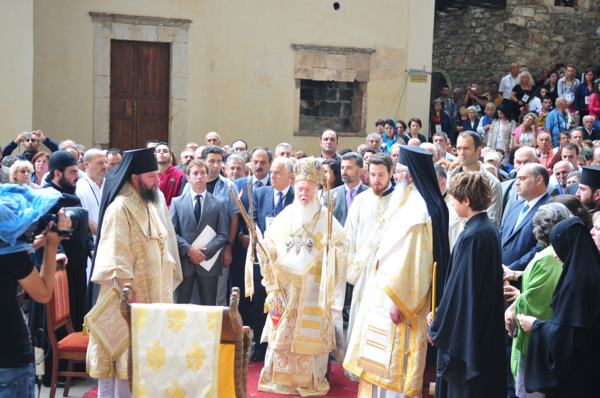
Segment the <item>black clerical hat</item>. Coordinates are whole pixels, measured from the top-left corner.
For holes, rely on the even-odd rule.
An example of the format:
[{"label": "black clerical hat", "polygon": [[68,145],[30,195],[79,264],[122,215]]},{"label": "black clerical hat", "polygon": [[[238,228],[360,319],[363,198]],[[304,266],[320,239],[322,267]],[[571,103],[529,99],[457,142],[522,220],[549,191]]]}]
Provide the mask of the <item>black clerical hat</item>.
[{"label": "black clerical hat", "polygon": [[600,187],[600,166],[595,165],[593,166],[586,166],[582,167],[582,171],[580,179],[580,184],[581,184],[596,188]]},{"label": "black clerical hat", "polygon": [[[418,159],[422,156],[426,156],[426,160],[431,163],[432,161],[432,154],[426,150],[418,146],[408,145],[403,145],[401,148],[398,159],[398,162],[403,165],[408,166],[410,162],[409,158]],[[411,151],[408,153],[405,151]]]},{"label": "black clerical hat", "polygon": [[77,160],[70,152],[63,150],[59,151],[55,151],[50,157],[49,162],[49,170],[57,170],[78,164]]}]

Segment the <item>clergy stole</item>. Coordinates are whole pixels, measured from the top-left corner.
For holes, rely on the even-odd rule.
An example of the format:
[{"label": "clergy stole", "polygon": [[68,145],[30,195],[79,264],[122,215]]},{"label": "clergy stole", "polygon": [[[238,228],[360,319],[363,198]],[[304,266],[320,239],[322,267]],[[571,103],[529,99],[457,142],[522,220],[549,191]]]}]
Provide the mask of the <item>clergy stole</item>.
[{"label": "clergy stole", "polygon": [[205,397],[218,398],[220,390],[218,386],[219,376],[219,360],[223,307],[167,304],[131,304],[132,323],[132,347],[133,369],[132,394],[134,398],[150,396],[179,397]]},{"label": "clergy stole", "polygon": [[[292,348],[292,353],[311,355],[323,355],[323,337],[326,326],[326,321],[329,308],[335,303],[334,292],[334,282],[336,262],[335,249],[334,245],[345,237],[345,231],[339,231],[335,236],[335,230],[331,249],[327,251],[322,232],[327,230],[327,222],[326,211],[317,220],[313,230],[318,231],[314,236],[315,242],[314,248],[310,251],[303,245],[297,255],[293,247],[276,261],[271,270],[274,277],[284,281],[291,277],[301,278],[301,288],[293,337]],[[268,292],[278,288],[265,275]],[[309,238],[304,230],[303,240]],[[311,231],[312,223],[305,229]],[[268,269],[270,264],[265,264]]]}]

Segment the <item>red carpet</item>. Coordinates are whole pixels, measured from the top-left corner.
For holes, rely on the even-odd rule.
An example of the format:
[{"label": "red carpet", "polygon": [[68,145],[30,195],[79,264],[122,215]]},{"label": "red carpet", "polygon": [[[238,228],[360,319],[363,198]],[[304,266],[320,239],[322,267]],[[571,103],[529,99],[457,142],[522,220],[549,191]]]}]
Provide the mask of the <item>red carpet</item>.
[{"label": "red carpet", "polygon": [[[342,365],[338,364],[331,364],[330,388],[329,393],[325,396],[332,398],[349,398],[356,397],[358,392],[358,383],[351,382],[344,374]],[[261,392],[258,391],[258,382],[264,362],[254,363],[250,361],[248,371],[248,385],[247,387],[248,397],[266,398],[271,397],[299,397],[299,395],[283,395]],[[82,396],[82,398],[97,398],[97,386]]]},{"label": "red carpet", "polygon": [[[359,384],[351,381],[345,376],[342,364],[331,364],[330,386],[330,390],[326,396],[332,398],[353,398],[357,396]],[[298,395],[281,395],[272,393],[260,392],[258,390],[258,382],[264,362],[260,362],[256,363],[250,362],[248,369],[248,377],[247,392],[248,397],[265,398],[274,397],[301,397]]]}]

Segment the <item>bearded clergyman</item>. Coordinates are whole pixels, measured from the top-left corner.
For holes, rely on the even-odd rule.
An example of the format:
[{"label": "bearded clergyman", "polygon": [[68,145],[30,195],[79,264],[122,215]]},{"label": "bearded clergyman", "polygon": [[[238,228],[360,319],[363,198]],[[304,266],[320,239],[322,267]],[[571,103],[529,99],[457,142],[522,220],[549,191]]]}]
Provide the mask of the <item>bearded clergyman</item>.
[{"label": "bearded clergyman", "polygon": [[120,165],[112,171],[107,179],[100,208],[101,217],[98,226],[97,245],[91,280],[100,286],[95,305],[85,318],[85,324],[91,332],[86,361],[88,373],[99,380],[98,398],[131,396],[127,379],[128,371],[129,327],[120,313],[120,296],[125,283],[131,283],[132,293],[131,301],[138,303],[173,303],[173,289],[182,281],[176,237],[163,194],[159,190],[160,181],[154,147],[124,152]]},{"label": "bearded clergyman", "polygon": [[262,336],[262,342],[268,342],[265,364],[260,376],[259,390],[283,394],[295,394],[303,396],[323,396],[331,389],[326,376],[330,354],[340,361],[343,350],[343,326],[342,313],[346,283],[347,241],[343,228],[317,200],[318,185],[325,173],[322,163],[312,157],[299,160],[294,166],[295,186],[295,201],[277,216],[257,245],[264,285],[268,294],[265,306],[269,314]]},{"label": "bearded clergyman", "polygon": [[[434,262],[438,262],[437,275],[442,274],[449,258],[448,229],[448,210],[440,192],[432,160],[432,154],[419,147],[403,146],[398,159],[398,182],[387,209],[376,223],[380,226],[367,237],[353,258],[365,258],[370,273],[344,361],[344,368],[360,377],[359,397],[378,397],[395,398],[421,395],[427,348],[427,316],[431,307],[431,288]],[[368,253],[376,248],[376,254],[370,259]],[[359,262],[354,261],[350,266],[357,267]]]},{"label": "bearded clergyman", "polygon": [[[384,154],[375,154],[369,158],[368,170],[371,188],[356,197],[355,201],[356,205],[351,207],[348,216],[345,227],[349,244],[348,258],[350,259],[348,267],[347,282],[354,286],[348,324],[346,346],[350,338],[353,328],[363,297],[368,278],[371,274],[370,263],[377,250],[376,246],[366,249],[367,237],[375,233],[381,226],[379,221],[387,209],[394,190],[391,180],[393,173],[393,163],[390,157]],[[345,370],[346,375],[358,383],[359,377]],[[361,253],[355,259],[354,255],[356,252]],[[368,258],[362,258],[365,254]]]}]

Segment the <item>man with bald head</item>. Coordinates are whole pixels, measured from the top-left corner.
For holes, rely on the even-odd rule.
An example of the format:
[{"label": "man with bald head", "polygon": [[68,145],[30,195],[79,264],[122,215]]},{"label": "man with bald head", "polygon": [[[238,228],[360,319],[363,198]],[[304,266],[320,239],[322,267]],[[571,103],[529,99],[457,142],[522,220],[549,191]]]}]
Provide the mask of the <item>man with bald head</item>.
[{"label": "man with bald head", "polygon": [[215,145],[221,147],[221,139],[218,133],[214,132],[209,132],[205,137],[205,144],[208,145]]},{"label": "man with bald head", "polygon": [[408,141],[407,145],[418,146],[422,145],[421,144],[421,141],[417,138],[412,138]]},{"label": "man with bald head", "polygon": [[569,173],[573,171],[573,166],[570,162],[566,161],[558,161],[554,166],[553,170],[553,174],[557,181],[556,187],[559,191],[559,194],[564,194],[567,186],[567,181]]},{"label": "man with bald head", "polygon": [[431,143],[424,143],[420,144],[420,147],[431,153],[433,156],[432,160],[433,160],[434,163],[438,161],[439,159],[438,155],[438,151],[435,145]]},{"label": "man with bald head", "polygon": [[[513,179],[513,180],[502,182],[502,221],[504,222],[507,212],[510,207],[518,199],[517,184],[516,186],[517,179]],[[536,150],[530,147],[522,147],[515,152],[514,163],[515,168],[518,177],[519,170],[525,165],[531,163],[537,163],[537,155]],[[554,186],[550,184],[547,184],[547,191],[551,197],[558,195],[559,193],[558,189]]]}]

